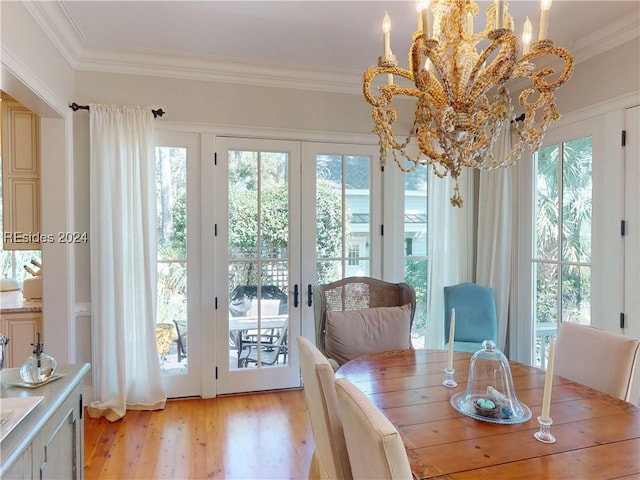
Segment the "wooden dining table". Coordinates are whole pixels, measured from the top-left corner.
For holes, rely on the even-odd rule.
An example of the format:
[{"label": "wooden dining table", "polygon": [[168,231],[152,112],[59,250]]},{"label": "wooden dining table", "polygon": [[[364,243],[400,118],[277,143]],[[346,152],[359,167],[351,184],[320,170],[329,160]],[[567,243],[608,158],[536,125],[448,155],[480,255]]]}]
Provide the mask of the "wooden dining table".
[{"label": "wooden dining table", "polygon": [[540,429],[537,419],[541,412],[545,378],[545,371],[514,361],[509,362],[517,399],[531,409],[531,418],[521,423],[499,424],[478,420],[460,412],[449,403],[453,395],[466,390],[471,354],[464,352],[454,352],[454,377],[458,387],[448,388],[442,385],[447,359],[447,350],[395,350],[360,357],[340,366],[335,377],[348,379],[367,395],[384,413],[398,430],[406,448],[414,478],[493,480],[542,479],[640,479],[640,407],[556,375],[553,380],[550,413],[552,420],[551,433],[556,439],[556,443],[542,443],[533,436]]}]

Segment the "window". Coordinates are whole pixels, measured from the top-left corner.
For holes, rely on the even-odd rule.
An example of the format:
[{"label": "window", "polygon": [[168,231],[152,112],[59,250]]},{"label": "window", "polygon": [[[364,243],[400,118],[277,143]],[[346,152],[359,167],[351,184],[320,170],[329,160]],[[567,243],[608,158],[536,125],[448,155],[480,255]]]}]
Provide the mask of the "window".
[{"label": "window", "polygon": [[359,261],[358,257],[360,256],[360,246],[358,245],[351,244],[349,247],[348,256],[349,260],[348,261],[348,265],[351,266],[357,266],[359,265]]},{"label": "window", "polygon": [[535,290],[534,307],[536,323],[535,365],[545,367],[549,339],[556,334],[558,322],[567,321],[585,324],[590,324],[591,298],[591,230],[592,202],[592,136],[586,136],[541,148],[535,158],[534,221],[533,269]]},{"label": "window", "polygon": [[424,336],[426,325],[427,310],[426,306],[427,296],[427,180],[428,168],[420,165],[415,171],[404,174],[404,281],[414,288],[416,296],[416,312],[412,329],[412,342],[415,348],[424,348]]}]

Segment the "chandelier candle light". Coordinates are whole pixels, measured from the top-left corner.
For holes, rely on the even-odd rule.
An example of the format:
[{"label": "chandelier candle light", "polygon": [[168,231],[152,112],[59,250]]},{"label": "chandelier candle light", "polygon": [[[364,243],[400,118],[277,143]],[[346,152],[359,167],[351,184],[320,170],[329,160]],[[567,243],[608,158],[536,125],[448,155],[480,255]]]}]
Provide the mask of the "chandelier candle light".
[{"label": "chandelier candle light", "polygon": [[[431,165],[435,174],[442,179],[449,174],[456,183],[451,204],[460,208],[463,203],[457,182],[463,167],[493,169],[510,167],[519,159],[525,146],[532,154],[539,149],[548,125],[560,118],[555,102],[554,91],[569,79],[573,70],[573,59],[565,48],[556,46],[547,38],[548,16],[551,0],[541,0],[538,40],[531,45],[533,26],[527,16],[522,33],[522,48],[518,44],[506,0],[496,0],[486,9],[487,23],[482,31],[475,33],[473,23],[480,10],[475,0],[423,0],[417,2],[418,24],[409,53],[409,69],[399,68],[390,45],[391,20],[387,12],[383,21],[383,55],[378,58],[378,66],[367,68],[363,78],[363,94],[372,107],[374,131],[379,137],[381,163],[385,165],[389,152],[402,171],[411,172],[421,165]],[[411,127],[406,136],[398,138],[393,130],[398,114],[390,104],[395,96],[414,97],[417,103]],[[501,134],[507,134],[513,121],[516,139],[510,151],[502,158],[496,158],[492,147]],[[516,115],[507,83],[521,79],[523,88],[518,96],[518,108],[522,113],[522,122],[514,122]],[[386,75],[386,82],[374,87],[374,79],[379,75]],[[406,79],[408,87],[394,83],[397,78]],[[419,154],[411,151],[413,143],[417,143]]]}]

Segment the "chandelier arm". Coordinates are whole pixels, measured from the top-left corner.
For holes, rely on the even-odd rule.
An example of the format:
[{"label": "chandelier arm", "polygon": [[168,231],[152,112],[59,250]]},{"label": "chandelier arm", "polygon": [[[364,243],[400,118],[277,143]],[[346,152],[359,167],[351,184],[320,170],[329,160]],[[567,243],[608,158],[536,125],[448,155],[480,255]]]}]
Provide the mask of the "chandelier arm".
[{"label": "chandelier arm", "polygon": [[403,77],[413,81],[413,76],[410,71],[392,66],[380,66],[375,68],[370,67],[366,70],[363,76],[363,94],[368,103],[374,106],[387,106],[395,95],[404,95],[417,97],[422,94],[418,89],[402,88],[395,85],[384,85],[378,88],[379,95],[375,96],[372,92],[371,85],[374,78],[379,75],[384,75],[391,74]]},{"label": "chandelier arm", "polygon": [[[515,36],[511,33],[503,33],[495,36],[489,46],[483,50],[477,61],[472,73],[473,77],[473,81],[470,80],[467,90],[468,98],[473,99],[477,98],[482,95],[494,85],[500,85],[506,82],[512,75],[516,63],[517,53],[517,44]],[[500,52],[490,65],[480,72],[477,79],[474,74],[478,74],[480,68],[492,52],[500,47]]]},{"label": "chandelier arm", "polygon": [[[436,74],[436,75],[428,71],[429,85],[433,85],[433,89],[430,89],[430,95],[440,109],[445,105],[454,103],[456,99],[453,86],[446,71],[446,63],[443,59],[440,51],[434,48],[426,47],[426,55],[429,59]],[[437,42],[430,40],[436,44],[437,46]]]},{"label": "chandelier arm", "polygon": [[[550,40],[536,42],[531,52],[519,59],[514,70],[514,77],[530,77],[534,86],[539,91],[552,91],[563,85],[572,75],[574,68],[573,58],[565,47],[554,46]],[[535,70],[535,65],[531,63],[533,59],[546,56],[554,56],[560,59],[564,62],[564,67],[562,71],[555,81],[548,83],[547,78],[556,71],[551,67],[542,68],[538,71]]]},{"label": "chandelier arm", "polygon": [[[418,89],[422,92],[427,95],[428,101],[436,105],[440,108],[447,104],[447,99],[452,97],[451,85],[444,85],[437,76],[432,74],[431,71],[422,67],[426,58],[430,60],[441,79],[442,78],[447,78],[440,73],[444,70],[444,63],[438,55],[438,42],[433,39],[426,38],[424,34],[415,35],[410,51],[410,56],[414,81]],[[449,87],[449,91],[445,90]]]},{"label": "chandelier arm", "polygon": [[410,50],[409,58],[410,60],[410,67],[417,89],[424,92],[427,87],[426,85],[428,80],[426,77],[424,68],[421,66],[423,65],[422,60],[424,56],[428,56],[430,50],[425,45],[426,38],[424,34],[415,35]]}]

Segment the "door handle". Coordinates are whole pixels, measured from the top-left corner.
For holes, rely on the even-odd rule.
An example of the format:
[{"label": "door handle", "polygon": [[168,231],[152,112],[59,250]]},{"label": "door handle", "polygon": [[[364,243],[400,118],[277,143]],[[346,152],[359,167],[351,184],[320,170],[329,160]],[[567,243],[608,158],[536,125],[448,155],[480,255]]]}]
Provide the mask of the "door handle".
[{"label": "door handle", "polygon": [[307,293],[308,297],[308,301],[307,303],[310,308],[312,305],[312,285],[310,284],[308,284]]},{"label": "door handle", "polygon": [[297,284],[295,284],[294,287],[293,296],[294,294],[294,307],[298,307],[299,305],[299,288]]}]

